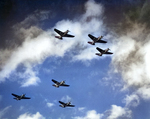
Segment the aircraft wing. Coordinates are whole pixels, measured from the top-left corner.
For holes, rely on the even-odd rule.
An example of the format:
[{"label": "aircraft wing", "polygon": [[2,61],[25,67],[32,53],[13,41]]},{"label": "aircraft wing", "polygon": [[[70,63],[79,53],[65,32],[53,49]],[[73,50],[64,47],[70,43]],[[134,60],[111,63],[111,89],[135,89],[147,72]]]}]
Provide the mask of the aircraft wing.
[{"label": "aircraft wing", "polygon": [[67,104],[66,103],[59,101],[59,103],[61,103],[63,105]]},{"label": "aircraft wing", "polygon": [[107,52],[104,54],[114,54],[111,52]]},{"label": "aircraft wing", "polygon": [[66,105],[70,107],[75,107],[75,105]]},{"label": "aircraft wing", "polygon": [[22,97],[22,99],[32,99],[29,97]]},{"label": "aircraft wing", "polygon": [[61,84],[60,86],[64,86],[69,87],[70,85],[65,84]]},{"label": "aircraft wing", "polygon": [[55,33],[56,31],[61,37],[64,33],[63,32],[57,29],[54,29]]},{"label": "aircraft wing", "polygon": [[18,98],[20,97],[20,96],[12,93],[12,95]]},{"label": "aircraft wing", "polygon": [[104,52],[104,50],[100,49],[102,48],[96,47],[96,49],[100,52]]},{"label": "aircraft wing", "polygon": [[99,40],[95,42],[102,43],[106,43],[108,42],[103,40]]},{"label": "aircraft wing", "polygon": [[62,37],[75,37],[73,35],[67,34]]},{"label": "aircraft wing", "polygon": [[51,80],[56,84],[61,84],[59,82],[53,79]]},{"label": "aircraft wing", "polygon": [[96,40],[94,39],[98,39],[97,38],[90,34],[87,35],[94,41]]}]

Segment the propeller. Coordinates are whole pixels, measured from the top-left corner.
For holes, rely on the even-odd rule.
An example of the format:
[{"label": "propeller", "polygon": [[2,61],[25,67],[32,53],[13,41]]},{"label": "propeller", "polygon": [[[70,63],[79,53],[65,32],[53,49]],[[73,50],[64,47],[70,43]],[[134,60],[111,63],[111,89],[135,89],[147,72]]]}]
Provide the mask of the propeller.
[{"label": "propeller", "polygon": [[64,80],[63,82],[64,84],[66,80]]},{"label": "propeller", "polygon": [[25,96],[26,94],[27,93],[23,93],[21,94]]},{"label": "propeller", "polygon": [[71,104],[71,100],[70,101],[69,99],[68,104]]}]

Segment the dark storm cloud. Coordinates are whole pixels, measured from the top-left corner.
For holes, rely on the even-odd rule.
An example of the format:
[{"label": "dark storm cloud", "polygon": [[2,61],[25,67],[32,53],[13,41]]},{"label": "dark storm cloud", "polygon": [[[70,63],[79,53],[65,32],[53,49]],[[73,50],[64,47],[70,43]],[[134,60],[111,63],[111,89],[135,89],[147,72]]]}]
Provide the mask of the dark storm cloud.
[{"label": "dark storm cloud", "polygon": [[[82,50],[84,48],[79,48],[79,50],[77,54],[73,55],[71,55],[71,59],[73,57],[74,61],[79,60],[87,60],[85,59],[91,60],[94,58],[96,58],[93,52],[96,49],[93,47],[86,47],[87,43],[86,41],[85,34],[88,32],[97,32],[99,28],[103,28],[104,29],[98,32],[103,32],[105,28],[104,27],[101,19],[100,19],[103,13],[103,8],[101,4],[98,4],[94,1],[88,1],[84,6],[84,14],[81,15],[76,19],[71,20],[67,18],[55,23],[53,27],[52,25],[48,30],[43,30],[40,26],[40,24],[44,23],[45,20],[49,19],[49,15],[52,11],[41,10],[37,10],[28,15],[24,20],[15,24],[11,27],[13,32],[14,37],[10,36],[11,40],[12,41],[9,41],[7,45],[9,46],[4,49],[1,49],[0,55],[1,63],[0,65],[1,69],[0,75],[1,79],[1,81],[5,81],[7,76],[8,80],[9,79],[11,72],[17,68],[19,64],[23,64],[26,70],[24,72],[22,78],[28,78],[28,80],[23,81],[23,82],[22,86],[37,85],[37,82],[41,82],[40,81],[38,77],[36,77],[37,72],[36,71],[32,71],[32,65],[35,64],[41,63],[48,57],[53,56],[62,57],[66,54],[65,53],[70,51],[70,49],[74,48],[77,46],[81,47],[85,47],[88,48],[88,53],[87,53],[85,48]],[[57,39],[55,39],[54,34],[53,28],[54,26],[59,29],[63,31],[65,31],[68,27],[72,33],[76,34],[76,37],[72,40],[67,40],[67,39],[62,42],[61,42]],[[92,18],[88,21],[87,20],[88,18]],[[48,24],[47,27],[49,27]],[[90,28],[93,27],[93,29]],[[83,44],[81,45],[78,44]],[[60,49],[61,46],[61,51]]]},{"label": "dark storm cloud", "polygon": [[[32,1],[23,1],[23,4],[19,0],[15,6],[12,10],[13,14],[11,18],[16,18],[11,21],[10,17],[9,19],[10,14],[2,18],[6,18],[7,23],[2,27],[6,29],[2,32],[6,32],[4,39],[6,45],[2,45],[1,50],[0,57],[3,64],[1,75],[1,81],[6,81],[3,78],[7,77],[9,80],[9,74],[17,68],[19,64],[24,63],[26,70],[21,76],[20,78],[24,78],[24,81],[22,82],[22,86],[37,85],[41,80],[37,77],[38,71],[33,71],[32,66],[32,62],[37,64],[42,63],[45,58],[49,56],[62,56],[71,49],[75,45],[81,43],[81,39],[85,44],[86,39],[84,34],[88,32],[97,32],[100,34],[107,31],[110,38],[112,38],[108,41],[113,43],[110,46],[114,53],[112,60],[113,70],[114,71],[121,74],[124,81],[125,82],[124,87],[136,87],[137,92],[133,95],[126,98],[126,105],[130,105],[135,99],[139,99],[137,94],[139,94],[144,98],[148,98],[150,97],[149,93],[150,89],[149,87],[150,81],[148,77],[150,76],[148,73],[150,69],[150,65],[149,50],[149,44],[150,35],[148,31],[147,23],[148,19],[143,18],[142,16],[147,16],[148,12],[149,14],[148,2],[143,1],[139,0],[135,2],[130,0],[126,2],[125,0],[121,1],[117,0],[111,1],[113,0],[100,0],[100,2],[104,4],[105,8],[105,12],[103,6],[94,1],[90,0],[86,4],[87,9],[83,9],[84,4],[80,5],[82,2],[77,1],[76,5],[68,0],[59,0],[56,2],[51,0],[47,1],[40,2],[40,0]],[[65,40],[61,42],[52,37],[50,38],[52,35],[53,29],[49,29],[48,31],[44,31],[39,24],[50,21],[51,12],[53,17],[57,17],[57,20],[54,22],[50,22],[53,24],[58,23],[56,25],[52,25],[50,28],[54,26],[62,29],[72,25],[71,31],[77,35],[75,40]],[[109,118],[117,118],[126,115],[130,118],[131,116],[131,110],[126,107],[123,108],[119,106],[113,105],[109,112]],[[94,59],[93,54],[95,48],[90,47],[84,47],[74,58],[81,60]],[[85,118],[94,115],[99,118],[104,114],[100,114],[95,111],[90,111]],[[18,118],[21,118],[24,116],[30,116],[25,113]],[[38,115],[42,118],[43,116],[37,112],[36,115]],[[50,7],[52,11],[48,12]],[[85,14],[78,15],[83,12]],[[48,24],[45,29],[50,26]],[[62,20],[63,17],[66,20]],[[5,34],[1,34],[2,36]],[[136,106],[139,104],[138,102]]]},{"label": "dark storm cloud", "polygon": [[7,22],[11,15],[12,10],[14,6],[13,2],[12,1],[8,1],[2,0],[0,2],[0,40],[1,44],[0,42],[0,48],[5,47],[6,40],[5,42],[6,39],[7,41],[7,33],[8,29],[6,27],[8,23]]},{"label": "dark storm cloud", "polygon": [[[17,29],[13,29],[14,24],[20,23],[22,21],[33,14],[34,14],[37,19],[34,19],[30,20],[30,24],[28,24],[28,27],[40,25],[39,27],[40,27],[43,29],[47,29],[53,26],[59,20],[61,20],[65,18],[72,19],[76,16],[84,12],[84,3],[88,0],[84,0],[82,1],[78,0],[74,2],[67,0],[66,1],[62,0],[43,0],[45,1],[38,0],[34,1],[36,0],[31,1],[29,0],[18,1],[12,0],[6,1],[8,0],[1,0],[0,3],[0,39],[1,37],[0,49],[4,49],[7,48],[12,49],[17,46],[19,46],[22,44],[23,40],[19,40],[24,38],[18,38],[14,31]],[[47,13],[47,19],[39,20],[41,16],[41,11],[49,11],[49,13]],[[50,19],[51,21],[51,22],[49,21]],[[48,23],[49,25],[49,26],[47,25]]]},{"label": "dark storm cloud", "polygon": [[125,33],[129,30],[133,28],[134,24],[135,23],[142,24],[146,25],[146,28],[149,28],[150,26],[150,22],[149,24],[150,17],[149,12],[150,14],[150,7],[149,9],[150,2],[147,0],[141,0],[137,1],[133,1],[131,2],[127,1],[122,3],[123,4],[118,4],[113,6],[107,7],[109,8],[105,10],[106,15],[105,22],[110,29],[118,33],[116,34],[120,34]]},{"label": "dark storm cloud", "polygon": [[[35,38],[45,30],[42,30],[40,24],[48,23],[48,20],[50,20],[52,16],[56,18],[57,16],[58,20],[59,20],[63,18],[74,19],[76,16],[78,20],[82,16],[78,15],[81,13],[85,13],[86,9],[84,9],[84,3],[87,1],[82,1],[70,2],[69,0],[65,1],[61,0],[55,1],[54,0],[48,1],[47,0],[42,2],[40,0],[32,1],[24,0],[26,1],[15,1],[11,0],[13,1],[7,2],[2,1],[1,4],[2,8],[1,8],[3,13],[7,13],[2,17],[2,23],[5,24],[1,26],[1,30],[2,32],[0,33],[1,41],[0,48],[4,50],[4,49],[8,49],[2,54],[7,54],[6,56],[2,55],[3,59],[7,59],[9,54],[17,48],[22,45],[22,44],[26,39],[27,37],[34,38]],[[143,25],[143,24],[148,28],[148,24],[149,17],[144,18],[147,16],[150,11],[149,7],[149,2],[147,1],[139,0],[135,2],[133,0],[131,1],[127,1],[123,0],[123,1],[116,0],[112,1],[108,0],[104,1],[105,0],[100,0],[99,2],[103,3],[105,7],[105,10],[102,16],[99,17],[103,20],[106,25],[106,29],[111,33],[116,34],[115,36],[111,36],[112,38],[117,36],[116,40],[118,43],[117,38],[120,37],[122,34],[125,35],[141,27],[142,29],[136,32],[140,33],[138,35],[134,33],[133,32],[133,35],[128,36],[134,40],[132,41],[140,42],[140,45],[138,44],[134,44],[135,49],[130,53],[128,57],[127,60],[128,62],[124,63],[125,66],[131,63],[128,59],[133,59],[131,62],[133,62],[133,61],[138,63],[142,61],[142,55],[138,55],[137,52],[140,46],[143,45],[147,42],[148,32]],[[120,67],[122,66],[122,62],[119,62],[118,65]],[[139,26],[134,25],[135,21],[138,25]],[[144,40],[141,42],[140,38]],[[136,59],[140,59],[141,60],[136,60]]]},{"label": "dark storm cloud", "polygon": [[129,87],[135,89],[135,94],[139,94],[142,98],[147,99],[150,97],[150,96],[147,92],[150,90],[149,85],[150,85],[149,72],[150,67],[149,66],[149,62],[148,62],[150,58],[149,55],[149,51],[150,41],[149,43],[150,35],[150,26],[149,22],[150,18],[148,14],[149,14],[150,10],[148,6],[150,5],[150,2],[146,1],[142,2],[137,3],[139,4],[134,5],[135,3],[130,5],[123,9],[123,18],[125,19],[121,19],[114,25],[110,24],[109,30],[113,32],[112,37],[114,40],[112,41],[114,45],[113,47],[115,52],[113,57],[112,60],[112,64],[114,67],[114,72],[117,72],[121,74],[124,82],[124,87],[125,89]]},{"label": "dark storm cloud", "polygon": [[[66,0],[56,0],[58,1],[53,0],[47,1],[49,0],[45,0],[41,2],[40,0],[32,1],[27,0],[21,1],[17,1],[13,0],[7,1],[2,0],[0,6],[1,4],[1,19],[0,17],[1,23],[0,33],[1,41],[0,48],[12,48],[22,44],[22,43],[19,39],[21,38],[16,39],[16,37],[14,34],[14,30],[12,27],[13,25],[18,23],[22,21],[31,14],[35,13],[42,10],[45,11],[50,11],[48,15],[49,18],[46,20],[44,20],[43,27],[48,28],[47,24],[46,26],[45,24],[49,23],[52,27],[55,22],[54,21],[50,23],[47,21],[52,19],[52,17],[57,19],[54,19],[57,21],[62,19],[65,18],[71,19],[81,17],[79,16],[85,12],[84,5],[84,3],[88,1],[86,0],[81,1],[79,0],[74,1]],[[103,1],[105,0],[98,0],[96,1],[101,3],[106,7],[104,15],[105,17],[105,21],[109,27],[113,28],[118,26],[114,26],[114,23],[122,22],[122,16],[124,13],[131,18],[135,17],[131,15],[133,11],[134,13],[134,9],[130,9],[140,5],[141,6],[144,4],[143,11],[148,10],[148,5],[141,0],[135,1],[137,2],[122,0],[124,1],[116,0],[112,0],[114,1],[109,0]],[[40,24],[43,22],[35,21],[32,21],[30,25],[30,26],[37,25],[37,22]],[[142,15],[148,14],[148,12],[146,13],[142,13]],[[130,13],[127,12],[131,11],[130,12]],[[124,7],[127,6],[129,7]]]}]

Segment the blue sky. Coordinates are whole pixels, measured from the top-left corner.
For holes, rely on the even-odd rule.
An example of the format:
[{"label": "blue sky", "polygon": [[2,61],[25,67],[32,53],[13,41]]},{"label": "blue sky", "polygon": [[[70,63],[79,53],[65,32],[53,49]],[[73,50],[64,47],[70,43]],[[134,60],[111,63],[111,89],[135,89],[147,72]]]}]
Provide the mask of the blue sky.
[{"label": "blue sky", "polygon": [[[150,82],[149,73],[150,66],[149,62],[150,58],[149,49],[150,42],[149,25],[149,1],[139,0],[135,2],[133,0],[129,1],[122,1],[116,0],[112,1],[96,0],[73,0],[64,0],[24,1],[1,1],[0,4],[1,13],[0,20],[1,28],[0,36],[1,38],[0,51],[0,119],[87,119],[146,119],[150,118],[150,90],[149,86]],[[63,38],[63,40],[56,39],[55,36],[54,27],[62,31],[70,30],[69,33],[76,36],[73,38]],[[96,44],[93,46],[86,42],[91,41],[87,34],[91,34],[97,37],[103,35],[105,40],[109,42],[106,44]],[[97,51],[95,47],[99,47],[105,49],[109,47],[114,54],[110,56],[104,55],[101,57],[95,55]],[[60,81],[65,80],[71,87],[62,87],[56,88],[52,86],[53,82],[50,80],[53,79]],[[14,100],[11,92],[20,95],[25,93],[27,97],[31,97],[31,100],[22,100],[18,101]],[[58,100],[66,102],[70,101],[76,107],[72,108],[60,108]]]}]

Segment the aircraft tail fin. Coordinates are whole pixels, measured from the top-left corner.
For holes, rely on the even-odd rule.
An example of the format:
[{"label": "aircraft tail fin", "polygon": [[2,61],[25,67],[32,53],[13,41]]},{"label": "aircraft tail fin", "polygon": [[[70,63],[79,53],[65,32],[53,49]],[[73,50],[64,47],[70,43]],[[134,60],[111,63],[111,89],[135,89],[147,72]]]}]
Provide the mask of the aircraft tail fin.
[{"label": "aircraft tail fin", "polygon": [[21,99],[16,98],[12,98],[18,101],[19,100]]},{"label": "aircraft tail fin", "polygon": [[65,108],[65,106],[63,105],[59,105],[60,107]]},{"label": "aircraft tail fin", "polygon": [[95,53],[95,55],[101,56],[103,55],[99,53]]},{"label": "aircraft tail fin", "polygon": [[95,43],[89,41],[88,43],[92,45],[95,45]]},{"label": "aircraft tail fin", "polygon": [[59,86],[55,84],[51,85],[58,88],[59,88]]},{"label": "aircraft tail fin", "polygon": [[62,40],[62,37],[60,36],[56,36],[54,37]]}]

